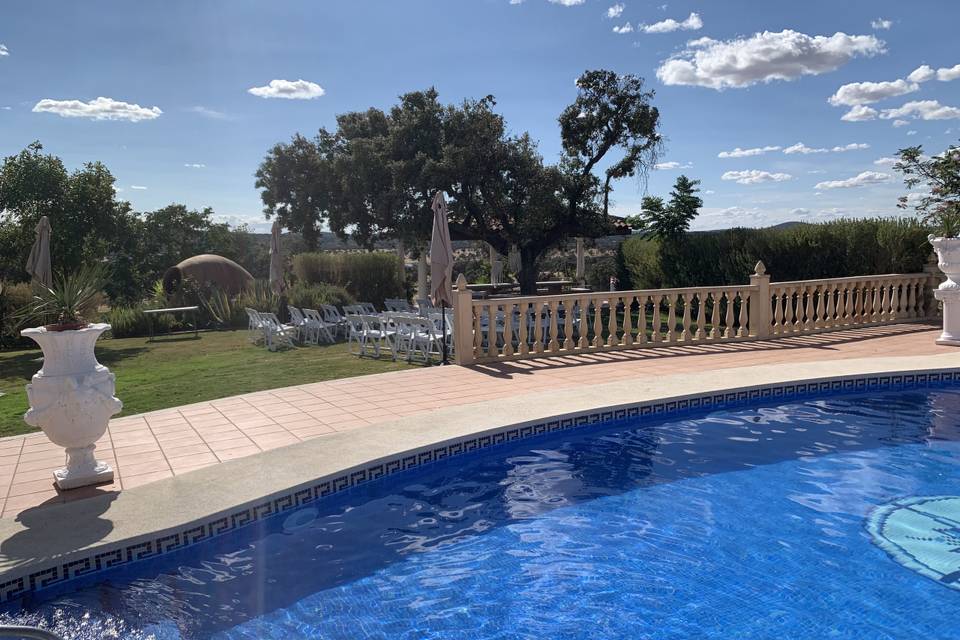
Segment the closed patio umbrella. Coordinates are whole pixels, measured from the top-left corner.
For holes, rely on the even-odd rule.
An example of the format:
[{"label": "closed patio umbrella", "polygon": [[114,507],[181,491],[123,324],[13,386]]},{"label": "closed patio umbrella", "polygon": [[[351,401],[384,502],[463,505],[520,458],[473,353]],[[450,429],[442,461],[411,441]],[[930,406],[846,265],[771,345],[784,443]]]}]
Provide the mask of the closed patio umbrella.
[{"label": "closed patio umbrella", "polygon": [[35,240],[31,249],[26,266],[26,270],[34,280],[47,287],[52,286],[52,275],[50,255],[50,241],[51,227],[47,216],[42,216],[35,230]]},{"label": "closed patio umbrella", "polygon": [[269,251],[270,255],[269,282],[272,291],[279,296],[285,289],[283,269],[283,260],[280,243],[281,227],[279,220],[275,220],[272,226]]},{"label": "closed patio umbrella", "polygon": [[432,209],[434,213],[430,255],[431,279],[431,294],[434,304],[440,304],[442,319],[443,351],[443,363],[447,364],[446,312],[444,307],[453,305],[452,285],[453,255],[449,229],[447,206],[442,192],[438,192],[433,200]]}]

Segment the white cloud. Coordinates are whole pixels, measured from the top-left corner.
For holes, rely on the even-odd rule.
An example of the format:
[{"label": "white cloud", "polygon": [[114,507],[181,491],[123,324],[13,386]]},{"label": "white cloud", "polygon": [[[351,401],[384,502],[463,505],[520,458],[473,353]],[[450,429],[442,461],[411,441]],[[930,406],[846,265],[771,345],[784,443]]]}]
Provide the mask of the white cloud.
[{"label": "white cloud", "polygon": [[872,56],[884,52],[884,43],[872,35],[849,35],[839,32],[831,36],[811,36],[791,30],[778,32],[761,32],[750,37],[726,41],[711,41],[686,50],[666,61],[657,70],[657,77],[666,85],[695,85],[718,89],[731,87],[740,88],[776,80],[792,80],[805,75],[819,75],[836,69],[858,56]]},{"label": "white cloud", "polygon": [[930,80],[935,77],[936,73],[929,65],[922,65],[907,75],[907,79],[911,82],[922,83]]},{"label": "white cloud", "polygon": [[829,150],[825,148],[812,148],[807,146],[801,142],[797,143],[784,149],[782,153],[790,155],[799,153],[805,155],[819,153],[827,153]]},{"label": "white cloud", "polygon": [[202,163],[186,163],[185,162],[184,167],[191,168],[206,168],[206,165]]},{"label": "white cloud", "polygon": [[740,184],[758,184],[768,182],[781,182],[790,180],[794,177],[785,173],[771,173],[766,171],[756,170],[745,170],[741,171],[728,171],[721,175],[721,179],[727,181],[734,181]]},{"label": "white cloud", "polygon": [[951,81],[960,78],[960,64],[950,67],[942,67],[936,70],[925,64],[915,69],[908,77],[908,81],[921,83],[926,82],[935,78],[941,81]]},{"label": "white cloud", "polygon": [[897,162],[897,159],[892,157],[881,157],[872,163],[879,166],[891,166]]},{"label": "white cloud", "polygon": [[807,216],[812,212],[808,209],[804,208],[795,208],[790,210],[790,215],[797,216]]},{"label": "white cloud", "polygon": [[815,189],[820,190],[844,188],[853,188],[866,186],[876,184],[886,183],[891,181],[891,176],[885,173],[870,171],[864,171],[856,176],[845,180],[838,180],[821,182],[815,185]]},{"label": "white cloud", "polygon": [[951,81],[960,78],[960,63],[954,66],[949,68],[944,67],[937,70],[936,76],[939,81]]},{"label": "white cloud", "polygon": [[667,161],[669,162],[657,163],[654,168],[658,170],[666,170],[685,169],[690,168],[693,166],[691,162],[683,163],[672,161]]},{"label": "white cloud", "polygon": [[91,101],[42,99],[33,107],[32,111],[39,113],[43,112],[56,114],[62,117],[86,118],[96,120],[115,120],[136,122],[158,118],[163,112],[157,107],[145,107],[104,97],[99,97]]},{"label": "white cloud", "polygon": [[893,22],[890,20],[879,18],[870,22],[871,27],[876,30],[889,30],[892,26]]},{"label": "white cloud", "polygon": [[723,151],[718,154],[718,158],[735,158],[750,157],[762,155],[767,152],[780,150],[781,146],[763,146],[765,147],[760,147],[744,149],[737,147],[731,151]]},{"label": "white cloud", "polygon": [[854,122],[874,120],[879,112],[875,109],[865,105],[855,105],[851,109],[841,117],[841,121]]},{"label": "white cloud", "polygon": [[837,152],[844,152],[848,151],[861,150],[870,148],[870,145],[866,143],[851,143],[846,145],[833,147],[830,151]]},{"label": "white cloud", "polygon": [[892,126],[896,128],[902,127],[908,125],[909,121],[901,119],[897,119],[893,121]]},{"label": "white cloud", "polygon": [[909,130],[911,131],[907,131],[906,134],[908,136],[913,136],[917,134],[918,132],[915,130]]},{"label": "white cloud", "polygon": [[5,45],[1,44],[0,45],[0,57],[8,56],[9,55],[9,51],[7,47]]},{"label": "white cloud", "polygon": [[908,82],[902,79],[893,81],[848,83],[842,86],[827,100],[830,104],[836,106],[853,106],[873,103],[887,98],[894,97],[918,91],[920,86],[914,82]]},{"label": "white cloud", "polygon": [[147,186],[135,185],[130,185],[130,189],[135,190],[147,190]]},{"label": "white cloud", "polygon": [[673,19],[668,19],[649,25],[643,25],[640,29],[646,33],[667,33],[679,30],[700,30],[704,25],[698,13],[691,12],[689,16],[681,22]]},{"label": "white cloud", "polygon": [[612,30],[615,33],[620,34],[624,34],[633,32],[633,26],[628,22],[621,26],[614,26]]},{"label": "white cloud", "polygon": [[579,5],[584,4],[585,0],[548,0],[554,4],[558,4],[564,6],[575,6]]},{"label": "white cloud", "polygon": [[624,4],[618,3],[613,5],[607,9],[606,16],[608,19],[612,19],[617,18],[621,16],[625,8]]},{"label": "white cloud", "polygon": [[264,98],[299,99],[313,99],[321,97],[325,94],[325,90],[319,85],[315,83],[301,79],[293,81],[278,79],[273,79],[268,85],[259,87],[253,87],[247,90],[249,94]]},{"label": "white cloud", "polygon": [[883,110],[879,117],[883,119],[888,119],[912,117],[924,120],[932,120],[953,119],[960,118],[960,108],[942,105],[937,100],[909,101],[899,108]]},{"label": "white cloud", "polygon": [[222,120],[230,120],[231,116],[223,112],[198,105],[199,106],[194,106],[187,109],[188,112],[195,113],[211,119]]}]

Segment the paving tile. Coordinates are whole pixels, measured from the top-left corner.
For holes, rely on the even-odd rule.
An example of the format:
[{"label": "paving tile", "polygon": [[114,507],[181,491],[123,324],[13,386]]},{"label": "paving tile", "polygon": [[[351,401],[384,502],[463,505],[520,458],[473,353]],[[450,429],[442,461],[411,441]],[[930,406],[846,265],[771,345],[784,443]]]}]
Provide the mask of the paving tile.
[{"label": "paving tile", "polygon": [[136,475],[131,477],[121,476],[121,484],[123,489],[128,489],[164,479],[173,477],[173,472],[168,469],[163,471],[158,471]]}]

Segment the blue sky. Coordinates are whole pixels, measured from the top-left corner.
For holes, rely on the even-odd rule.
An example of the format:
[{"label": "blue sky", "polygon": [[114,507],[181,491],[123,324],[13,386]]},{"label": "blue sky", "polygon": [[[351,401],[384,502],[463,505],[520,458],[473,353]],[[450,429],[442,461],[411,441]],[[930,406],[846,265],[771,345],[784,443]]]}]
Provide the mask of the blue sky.
[{"label": "blue sky", "polygon": [[[575,95],[574,79],[585,69],[604,68],[645,77],[661,113],[667,151],[646,185],[631,179],[616,185],[615,213],[634,214],[644,193],[665,194],[680,171],[703,182],[705,206],[696,228],[763,225],[787,220],[894,214],[901,182],[881,159],[912,143],[936,152],[960,138],[960,49],[955,45],[960,3],[949,1],[807,0],[801,2],[634,0],[315,0],[304,2],[196,1],[137,2],[33,2],[0,5],[0,155],[12,155],[37,138],[72,168],[87,160],[103,160],[114,173],[121,196],[143,211],[179,201],[193,207],[212,206],[222,219],[265,227],[253,175],[267,148],[298,131],[311,135],[343,111],[390,106],[402,92],[436,86],[445,102],[493,94],[513,131],[530,131],[548,162],[556,159],[560,149],[557,116]],[[270,97],[287,91],[302,99]]]}]

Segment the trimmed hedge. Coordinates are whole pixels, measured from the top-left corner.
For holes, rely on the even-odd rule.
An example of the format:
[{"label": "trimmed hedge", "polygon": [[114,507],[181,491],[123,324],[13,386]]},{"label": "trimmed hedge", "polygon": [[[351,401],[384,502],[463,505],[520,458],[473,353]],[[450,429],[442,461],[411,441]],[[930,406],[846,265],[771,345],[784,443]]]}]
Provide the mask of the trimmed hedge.
[{"label": "trimmed hedge", "polygon": [[636,289],[723,285],[747,283],[757,261],[762,260],[774,281],[785,281],[892,273],[920,273],[932,251],[927,239],[929,229],[914,219],[878,219],[842,220],[816,224],[800,224],[786,228],[747,229],[738,228],[714,232],[688,233],[677,243],[663,243],[653,239],[636,237],[626,240],[620,248],[629,282],[621,282],[621,289]]},{"label": "trimmed hedge", "polygon": [[407,294],[401,271],[402,265],[399,257],[393,252],[367,252],[361,253],[339,252],[300,253],[293,257],[293,271],[299,283],[314,284],[332,284],[343,288],[357,300],[382,305],[386,298],[406,298]]},{"label": "trimmed hedge", "polygon": [[110,335],[114,338],[123,338],[147,336],[150,332],[150,324],[152,321],[155,333],[159,334],[168,332],[174,324],[174,317],[170,314],[155,314],[152,318],[143,312],[143,307],[132,307],[118,306],[112,308],[104,314],[103,320],[111,325]]},{"label": "trimmed hedge", "polygon": [[330,304],[339,307],[346,305],[354,304],[355,300],[344,288],[334,285],[321,283],[317,284],[309,284],[300,282],[289,289],[287,293],[288,304],[294,307],[318,310],[321,304]]}]

